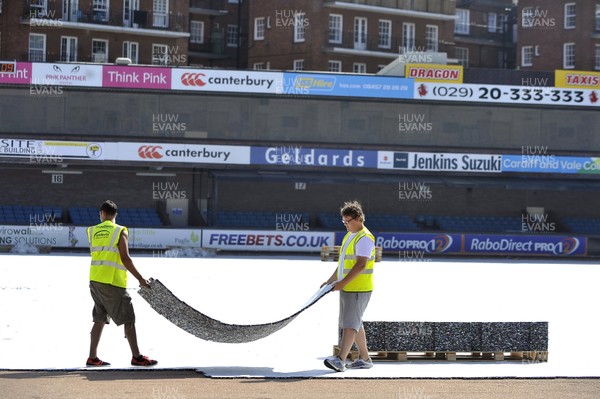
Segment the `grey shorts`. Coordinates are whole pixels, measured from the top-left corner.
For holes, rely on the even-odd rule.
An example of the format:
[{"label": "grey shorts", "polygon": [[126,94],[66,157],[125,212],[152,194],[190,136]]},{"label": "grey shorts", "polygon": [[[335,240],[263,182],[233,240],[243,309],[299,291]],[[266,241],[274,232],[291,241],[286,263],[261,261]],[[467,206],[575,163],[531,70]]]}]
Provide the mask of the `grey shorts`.
[{"label": "grey shorts", "polygon": [[90,292],[94,302],[94,307],[92,313],[94,323],[104,321],[107,325],[111,319],[118,325],[135,322],[135,313],[131,302],[131,298],[124,288],[114,286],[93,281],[90,281]]},{"label": "grey shorts", "polygon": [[363,326],[362,319],[364,313],[370,300],[371,292],[350,292],[340,291],[340,298],[339,328],[344,329],[353,329],[358,332]]}]

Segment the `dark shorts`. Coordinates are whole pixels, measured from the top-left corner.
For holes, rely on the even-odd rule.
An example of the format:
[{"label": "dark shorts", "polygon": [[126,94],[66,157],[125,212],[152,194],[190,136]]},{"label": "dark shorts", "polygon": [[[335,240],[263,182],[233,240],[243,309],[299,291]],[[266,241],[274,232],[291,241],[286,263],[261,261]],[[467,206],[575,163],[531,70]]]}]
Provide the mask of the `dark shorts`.
[{"label": "dark shorts", "polygon": [[371,292],[350,292],[340,291],[340,298],[339,328],[344,329],[353,329],[358,332],[362,327],[363,329],[362,318],[364,313],[370,300]]},{"label": "dark shorts", "polygon": [[90,292],[94,302],[94,306],[92,314],[94,323],[104,321],[107,325],[111,319],[118,325],[135,322],[135,315],[131,299],[125,288],[116,287],[108,284],[90,281]]}]

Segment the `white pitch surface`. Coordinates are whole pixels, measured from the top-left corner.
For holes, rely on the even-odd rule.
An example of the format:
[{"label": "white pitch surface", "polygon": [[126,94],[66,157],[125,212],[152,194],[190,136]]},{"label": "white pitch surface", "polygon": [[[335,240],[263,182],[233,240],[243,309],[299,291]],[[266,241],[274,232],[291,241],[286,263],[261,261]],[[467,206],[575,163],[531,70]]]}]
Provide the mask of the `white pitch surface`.
[{"label": "white pitch surface", "polygon": [[[600,329],[598,314],[600,270],[597,263],[573,262],[443,260],[431,262],[402,262],[384,259],[375,269],[376,287],[364,319],[368,321],[549,321],[549,360],[546,364],[523,361],[440,361],[376,362],[374,368],[336,373],[323,366],[323,359],[331,354],[337,339],[338,293],[330,293],[283,329],[261,340],[244,344],[224,344],[203,341],[181,330],[153,311],[137,293],[137,281],[129,276],[130,290],[136,312],[139,343],[142,353],[158,360],[157,368],[192,368],[215,377],[253,377],[436,378],[600,376],[600,365],[592,351],[597,345]],[[0,255],[0,369],[79,369],[84,365],[88,353],[92,303],[88,287],[88,255]],[[182,259],[133,256],[144,278],[158,278],[181,299],[207,315],[227,323],[256,324],[279,320],[299,310],[335,269],[334,262],[321,262],[317,257],[265,256],[259,257],[220,256],[213,258]],[[130,352],[121,327],[112,324],[105,327],[98,354],[101,359],[113,363],[108,369],[130,368]]]}]

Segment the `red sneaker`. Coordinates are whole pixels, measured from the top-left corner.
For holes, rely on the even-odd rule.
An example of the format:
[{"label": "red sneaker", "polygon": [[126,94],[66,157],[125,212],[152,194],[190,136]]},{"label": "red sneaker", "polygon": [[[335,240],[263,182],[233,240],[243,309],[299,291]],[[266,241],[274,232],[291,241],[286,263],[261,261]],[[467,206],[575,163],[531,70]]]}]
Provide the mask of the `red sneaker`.
[{"label": "red sneaker", "polygon": [[97,357],[93,359],[89,358],[88,358],[86,362],[86,366],[108,366],[111,364],[109,363],[101,360]]},{"label": "red sneaker", "polygon": [[158,362],[155,360],[150,359],[146,356],[144,356],[140,354],[138,357],[132,357],[131,364],[131,365],[136,366],[152,366],[157,364]]}]

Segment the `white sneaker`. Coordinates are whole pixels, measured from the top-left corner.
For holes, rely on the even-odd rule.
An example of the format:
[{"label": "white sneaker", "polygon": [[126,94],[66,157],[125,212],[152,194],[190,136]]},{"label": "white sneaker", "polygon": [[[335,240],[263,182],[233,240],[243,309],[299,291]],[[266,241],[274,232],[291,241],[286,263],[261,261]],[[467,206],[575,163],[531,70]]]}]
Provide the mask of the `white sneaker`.
[{"label": "white sneaker", "polygon": [[359,358],[347,366],[348,368],[353,369],[369,369],[373,367],[373,363],[371,358],[370,357],[366,360],[364,360]]},{"label": "white sneaker", "polygon": [[324,362],[325,366],[329,368],[338,372],[342,372],[345,371],[346,367],[345,362],[340,358],[336,356],[332,356],[325,359]]}]

